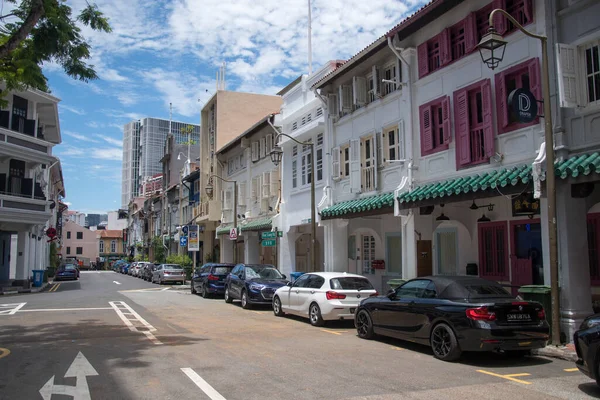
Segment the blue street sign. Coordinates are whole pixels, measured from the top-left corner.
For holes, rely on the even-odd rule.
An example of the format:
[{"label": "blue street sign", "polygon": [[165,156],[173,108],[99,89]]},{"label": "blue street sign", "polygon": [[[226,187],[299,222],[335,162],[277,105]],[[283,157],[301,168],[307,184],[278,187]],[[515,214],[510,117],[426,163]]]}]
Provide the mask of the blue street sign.
[{"label": "blue street sign", "polygon": [[183,247],[187,246],[187,238],[186,236],[182,236],[181,238],[180,236],[180,241],[179,243],[181,247]]},{"label": "blue street sign", "polygon": [[188,233],[188,227],[189,226],[185,225],[182,227],[182,231],[184,235],[187,235]]}]

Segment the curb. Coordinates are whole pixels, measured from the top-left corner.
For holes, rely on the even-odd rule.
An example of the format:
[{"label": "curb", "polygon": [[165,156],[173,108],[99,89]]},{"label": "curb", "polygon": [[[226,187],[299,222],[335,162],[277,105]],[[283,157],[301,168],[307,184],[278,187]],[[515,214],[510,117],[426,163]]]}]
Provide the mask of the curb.
[{"label": "curb", "polygon": [[5,295],[25,294],[32,293],[37,293],[42,291],[51,283],[49,282],[45,282],[41,287],[37,288],[21,289],[8,291],[4,291],[0,292],[0,296]]},{"label": "curb", "polygon": [[572,350],[565,346],[558,347],[554,346],[548,346],[543,348],[535,350],[534,349],[532,353],[535,355],[550,357],[564,360],[574,362],[578,359],[576,352],[572,351]]}]

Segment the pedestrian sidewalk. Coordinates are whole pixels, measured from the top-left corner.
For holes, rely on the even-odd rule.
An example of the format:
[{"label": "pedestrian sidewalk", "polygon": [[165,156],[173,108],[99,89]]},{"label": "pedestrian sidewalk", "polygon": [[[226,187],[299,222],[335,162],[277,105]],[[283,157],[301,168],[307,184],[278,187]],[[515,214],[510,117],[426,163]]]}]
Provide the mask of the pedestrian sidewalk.
[{"label": "pedestrian sidewalk", "polygon": [[533,351],[533,354],[543,356],[561,359],[574,362],[578,359],[575,349],[574,344],[570,343],[563,346],[555,346],[549,345],[544,348]]},{"label": "pedestrian sidewalk", "polygon": [[46,288],[53,283],[53,279],[49,277],[48,282],[44,282],[41,287],[34,287],[26,288],[17,286],[13,287],[0,287],[0,296],[5,295],[23,294],[30,293],[37,293],[42,291]]}]

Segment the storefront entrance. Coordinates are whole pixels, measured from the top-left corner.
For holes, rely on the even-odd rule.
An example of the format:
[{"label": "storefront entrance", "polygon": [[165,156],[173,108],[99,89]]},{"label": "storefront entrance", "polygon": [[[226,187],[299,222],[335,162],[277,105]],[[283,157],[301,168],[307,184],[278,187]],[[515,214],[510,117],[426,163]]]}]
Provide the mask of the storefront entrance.
[{"label": "storefront entrance", "polygon": [[511,245],[511,284],[513,287],[513,294],[517,294],[518,287],[531,284],[544,284],[542,251],[541,228],[540,219],[529,219],[529,220],[510,221]]}]

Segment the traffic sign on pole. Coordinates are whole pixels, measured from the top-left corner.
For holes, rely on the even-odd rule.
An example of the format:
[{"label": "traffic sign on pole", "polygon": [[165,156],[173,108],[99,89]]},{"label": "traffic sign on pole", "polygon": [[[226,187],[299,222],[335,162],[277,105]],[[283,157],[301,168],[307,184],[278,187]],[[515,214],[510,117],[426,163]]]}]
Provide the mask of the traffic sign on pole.
[{"label": "traffic sign on pole", "polygon": [[264,239],[266,240],[262,240],[261,245],[264,247],[272,247],[276,246],[276,239]]},{"label": "traffic sign on pole", "polygon": [[180,237],[179,241],[179,245],[182,247],[186,247],[187,245],[187,236],[184,236]]},{"label": "traffic sign on pole", "polygon": [[230,231],[229,236],[230,240],[236,240],[238,238],[237,229],[237,228],[233,227],[235,228],[231,228]]},{"label": "traffic sign on pole", "polygon": [[275,239],[276,237],[276,232],[274,231],[268,231],[266,232],[262,232],[261,235],[261,239]]}]

